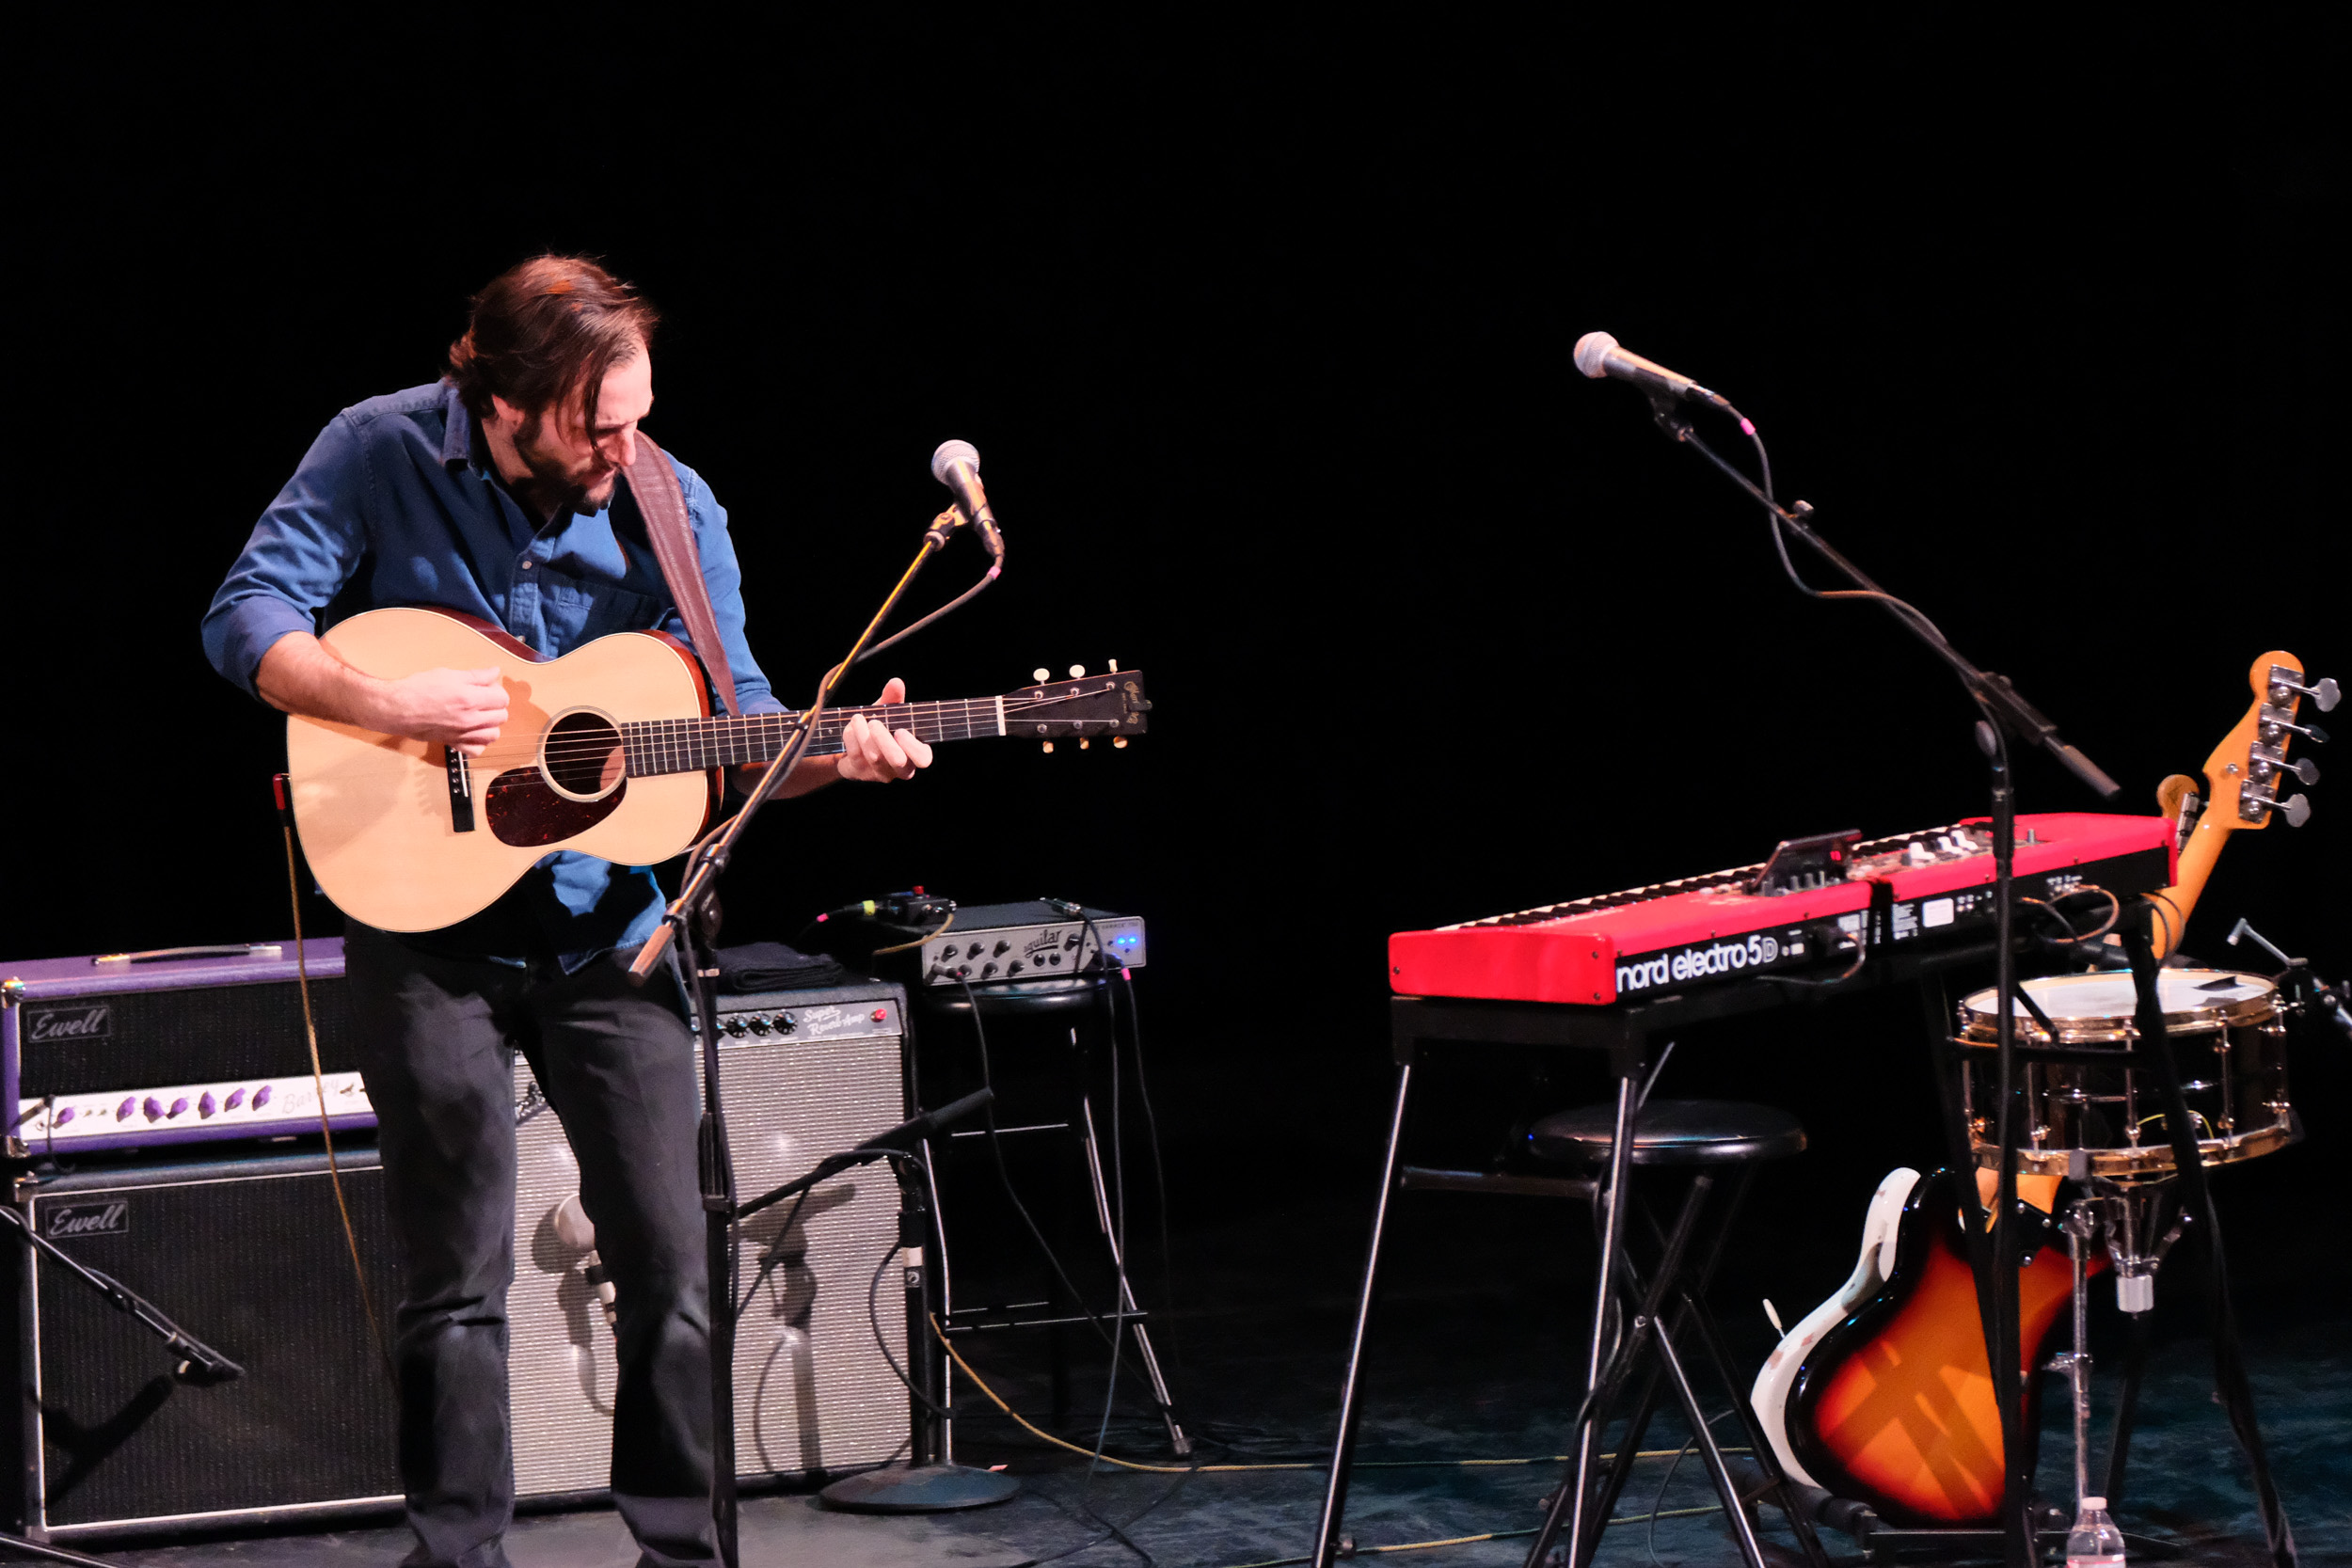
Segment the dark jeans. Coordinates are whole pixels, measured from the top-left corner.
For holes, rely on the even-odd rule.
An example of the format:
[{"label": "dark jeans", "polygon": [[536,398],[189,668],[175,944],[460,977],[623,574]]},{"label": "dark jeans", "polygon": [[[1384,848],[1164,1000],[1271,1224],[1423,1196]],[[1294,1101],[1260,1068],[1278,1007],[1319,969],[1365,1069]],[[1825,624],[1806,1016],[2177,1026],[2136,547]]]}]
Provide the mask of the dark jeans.
[{"label": "dark jeans", "polygon": [[527,969],[431,954],[354,922],[346,938],[346,984],[380,1140],[388,1196],[406,1270],[394,1349],[400,1383],[399,1462],[418,1545],[405,1568],[507,1568],[501,1538],[514,1512],[505,1298],[513,1278],[516,1163],[511,1052],[523,1051],[578,1156],[582,1201],[617,1289],[618,1360],[611,1479],[616,1505],[642,1547],[641,1568],[715,1563],[707,1276],[695,1150],[701,1101],[692,1038],[666,980],[636,990],[617,962],[599,961],[570,976],[552,964]]}]

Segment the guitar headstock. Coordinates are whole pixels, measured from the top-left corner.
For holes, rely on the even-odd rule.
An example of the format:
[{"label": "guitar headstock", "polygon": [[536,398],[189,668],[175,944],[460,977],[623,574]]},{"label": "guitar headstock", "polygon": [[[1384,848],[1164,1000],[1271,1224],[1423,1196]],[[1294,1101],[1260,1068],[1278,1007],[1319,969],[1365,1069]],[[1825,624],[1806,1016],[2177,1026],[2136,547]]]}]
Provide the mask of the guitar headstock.
[{"label": "guitar headstock", "polygon": [[1095,738],[1108,737],[1114,747],[1124,747],[1129,736],[1145,733],[1151,704],[1145,696],[1141,671],[1120,671],[1114,660],[1106,673],[1089,674],[1083,666],[1072,666],[1067,678],[1053,680],[1042,667],[1033,673],[1037,684],[1004,694],[1002,700],[1007,736],[1039,739],[1049,752],[1058,739],[1076,739],[1083,750]]},{"label": "guitar headstock", "polygon": [[2310,757],[2289,758],[2288,752],[2298,735],[2312,745],[2325,744],[2328,736],[2318,725],[2297,722],[2302,699],[2308,696],[2321,712],[2332,710],[2341,695],[2334,679],[2308,680],[2299,658],[2276,649],[2256,658],[2248,676],[2254,702],[2204,764],[2210,792],[2199,830],[2221,832],[2266,827],[2275,813],[2297,828],[2310,818],[2311,805],[2300,792],[2281,799],[2280,791],[2290,778],[2309,786],[2319,782],[2319,768]]}]

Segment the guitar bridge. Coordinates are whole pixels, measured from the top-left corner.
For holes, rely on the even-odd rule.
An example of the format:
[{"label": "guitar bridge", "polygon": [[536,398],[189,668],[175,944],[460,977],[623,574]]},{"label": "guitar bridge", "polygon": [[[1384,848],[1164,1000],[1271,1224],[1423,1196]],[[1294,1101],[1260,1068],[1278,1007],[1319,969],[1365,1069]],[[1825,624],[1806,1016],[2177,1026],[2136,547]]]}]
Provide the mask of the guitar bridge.
[{"label": "guitar bridge", "polygon": [[453,830],[457,832],[472,832],[476,827],[476,815],[468,759],[458,748],[448,746],[444,748]]}]

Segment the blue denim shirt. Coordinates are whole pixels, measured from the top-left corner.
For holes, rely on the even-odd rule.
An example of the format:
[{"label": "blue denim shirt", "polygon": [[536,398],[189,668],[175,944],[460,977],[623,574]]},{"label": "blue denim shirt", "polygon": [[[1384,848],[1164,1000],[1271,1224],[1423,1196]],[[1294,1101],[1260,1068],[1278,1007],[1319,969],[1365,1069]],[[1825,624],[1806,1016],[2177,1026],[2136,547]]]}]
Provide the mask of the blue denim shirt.
[{"label": "blue denim shirt", "polygon": [[[328,423],[257,525],[202,621],[204,650],[221,674],[257,696],[255,676],[265,651],[288,632],[315,632],[362,610],[407,604],[458,610],[501,626],[542,657],[559,657],[598,637],[622,630],[662,629],[688,641],[627,483],[616,484],[612,504],[593,515],[571,514],[543,525],[520,506],[496,473],[453,388],[439,382],[356,404]],[[604,951],[637,946],[658,927],[662,900],[652,872],[566,851],[551,854],[495,906],[465,923],[412,940],[439,951],[516,960],[553,957],[574,971]],[[746,644],[739,566],[722,509],[700,476],[674,459],[739,700],[745,711],[781,708]]]}]

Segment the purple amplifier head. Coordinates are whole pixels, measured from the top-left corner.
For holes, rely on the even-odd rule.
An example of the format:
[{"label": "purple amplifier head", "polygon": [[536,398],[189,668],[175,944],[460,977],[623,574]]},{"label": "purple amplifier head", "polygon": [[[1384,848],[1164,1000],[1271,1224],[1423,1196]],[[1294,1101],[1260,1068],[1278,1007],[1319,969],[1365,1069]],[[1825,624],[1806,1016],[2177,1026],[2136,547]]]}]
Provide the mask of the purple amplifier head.
[{"label": "purple amplifier head", "polygon": [[282,1136],[318,1127],[321,1108],[313,1077],[298,975],[306,966],[331,1126],[373,1126],[349,1031],[341,939],[310,941],[299,964],[294,942],[0,963],[0,1108],[6,1112],[10,1152],[17,1157],[195,1141]]}]

